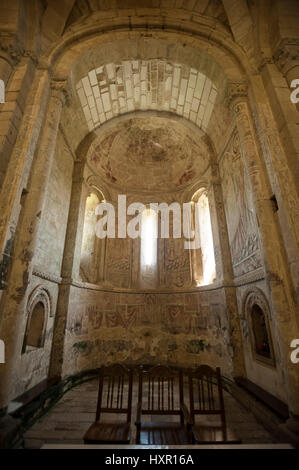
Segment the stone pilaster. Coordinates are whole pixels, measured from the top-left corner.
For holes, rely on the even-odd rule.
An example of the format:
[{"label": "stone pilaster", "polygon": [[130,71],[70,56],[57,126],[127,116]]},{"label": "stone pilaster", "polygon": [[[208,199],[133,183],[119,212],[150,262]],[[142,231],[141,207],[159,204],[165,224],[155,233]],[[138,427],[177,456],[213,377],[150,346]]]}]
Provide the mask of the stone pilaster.
[{"label": "stone pilaster", "polygon": [[218,261],[221,265],[221,269],[224,287],[230,334],[230,339],[233,352],[233,357],[232,357],[234,373],[235,377],[246,377],[244,358],[244,354],[240,321],[235,287],[233,287],[233,279],[234,279],[231,255],[224,205],[218,165],[214,163],[212,165],[212,183],[209,189],[209,200],[212,207],[214,214],[217,242],[218,247],[219,245]]},{"label": "stone pilaster", "polygon": [[24,317],[23,313],[25,305],[27,288],[31,279],[34,253],[37,245],[39,224],[44,206],[47,188],[51,170],[61,112],[64,101],[66,83],[56,83],[52,85],[48,108],[38,150],[36,154],[26,195],[24,199],[18,228],[8,282],[8,287],[1,300],[1,312],[0,337],[5,341],[6,349],[6,362],[0,369],[1,388],[0,393],[0,408],[6,407],[11,398],[11,388],[18,356],[21,352],[24,330]]},{"label": "stone pilaster", "polygon": [[[7,284],[7,276],[12,260],[12,250],[15,238],[15,234],[21,207],[23,206],[26,190],[24,190],[28,185],[29,177],[29,173],[38,144],[46,114],[49,98],[49,93],[50,87],[48,70],[38,70],[35,75],[22,120],[19,127],[17,137],[11,154],[8,148],[0,150],[6,153],[0,157],[2,168],[4,159],[9,160],[5,172],[5,176],[0,193],[0,269],[1,273],[0,288],[0,297]],[[18,76],[18,80],[24,80],[24,73],[14,70],[14,78],[16,73]],[[18,128],[18,121],[11,124],[13,128]],[[7,120],[10,120],[11,113],[9,111]],[[10,84],[6,91],[8,94],[11,87]]]},{"label": "stone pilaster", "polygon": [[288,398],[288,404],[291,415],[299,415],[299,370],[297,365],[292,363],[290,359],[290,344],[292,339],[298,337],[298,333],[295,316],[296,314],[288,284],[280,234],[274,217],[273,204],[270,199],[271,195],[264,162],[259,153],[247,97],[246,85],[239,86],[231,84],[229,92],[231,105],[235,115],[241,144],[242,155],[251,181],[256,211],[264,255],[264,265],[273,313],[281,355],[281,366],[284,371]]},{"label": "stone pilaster", "polygon": [[[293,297],[297,303],[297,307],[299,311],[299,227],[298,223],[299,215],[299,182],[298,178],[299,172],[299,144],[298,133],[299,115],[290,100],[290,93],[285,80],[274,64],[266,64],[263,70],[263,78],[259,76],[251,77],[251,87],[249,97],[249,102],[252,112],[252,116],[254,125],[267,171],[272,194],[276,197],[278,209],[276,213],[276,217],[280,227],[288,262],[289,278],[293,291]],[[273,92],[280,101],[280,106],[277,105],[278,101],[274,99],[268,103],[266,88],[271,97]],[[275,122],[274,115],[279,116],[279,120]],[[299,315],[296,322],[299,328]],[[284,94],[284,100],[280,99]],[[272,104],[272,112],[269,104]]]},{"label": "stone pilaster", "polygon": [[85,163],[80,161],[75,163],[73,173],[73,180],[70,203],[66,236],[61,275],[62,279],[62,283],[59,287],[59,291],[54,328],[52,346],[49,374],[50,377],[61,377],[62,373],[64,349],[64,343],[71,290],[71,284],[73,279],[79,280],[80,258],[86,199],[88,195],[89,188],[84,182],[83,176]]}]

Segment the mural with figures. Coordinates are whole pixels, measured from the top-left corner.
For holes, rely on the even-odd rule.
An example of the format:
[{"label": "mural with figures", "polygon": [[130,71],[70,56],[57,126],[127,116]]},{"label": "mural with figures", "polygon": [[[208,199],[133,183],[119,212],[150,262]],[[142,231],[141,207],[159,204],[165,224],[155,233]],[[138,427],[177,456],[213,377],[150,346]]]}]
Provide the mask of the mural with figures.
[{"label": "mural with figures", "polygon": [[228,228],[229,236],[234,272],[236,277],[259,268],[261,264],[259,238],[254,206],[252,198],[249,179],[242,160],[239,138],[237,132],[234,132],[219,165],[222,182],[223,195]]}]

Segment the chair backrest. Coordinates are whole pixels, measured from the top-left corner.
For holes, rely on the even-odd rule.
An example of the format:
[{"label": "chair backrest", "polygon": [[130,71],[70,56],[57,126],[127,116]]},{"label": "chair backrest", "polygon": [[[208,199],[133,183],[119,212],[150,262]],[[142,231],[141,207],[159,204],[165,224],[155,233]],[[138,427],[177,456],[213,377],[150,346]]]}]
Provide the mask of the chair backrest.
[{"label": "chair backrest", "polygon": [[193,371],[190,371],[188,375],[189,379],[190,412],[192,420],[194,420],[194,416],[199,414],[204,415],[220,415],[223,426],[225,423],[225,413],[223,395],[221,375],[220,369],[218,366],[215,370],[207,365],[202,365]]},{"label": "chair backrest", "polygon": [[101,367],[100,371],[98,396],[96,416],[96,421],[99,421],[101,413],[113,413],[126,414],[128,424],[131,420],[132,397],[133,375],[132,371],[122,365],[118,364],[111,366]]},{"label": "chair backrest", "polygon": [[166,366],[162,366],[158,365],[153,367],[148,370],[141,370],[139,374],[139,387],[138,400],[141,405],[143,414],[172,415],[180,415],[182,419],[182,413],[180,409],[180,405],[183,401],[183,377],[181,371],[176,371]]}]

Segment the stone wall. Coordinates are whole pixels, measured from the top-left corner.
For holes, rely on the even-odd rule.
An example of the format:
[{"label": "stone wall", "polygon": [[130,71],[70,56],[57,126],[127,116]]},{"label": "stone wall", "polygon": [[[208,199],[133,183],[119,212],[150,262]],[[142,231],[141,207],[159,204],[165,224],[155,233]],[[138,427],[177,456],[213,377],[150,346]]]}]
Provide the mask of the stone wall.
[{"label": "stone wall", "polygon": [[64,143],[63,136],[59,134],[56,145],[55,155],[51,172],[44,209],[42,213],[37,248],[34,258],[34,275],[28,287],[24,301],[24,313],[22,319],[22,329],[24,338],[30,310],[28,306],[30,297],[35,295],[36,290],[44,289],[48,294],[51,305],[45,320],[46,326],[45,341],[43,347],[23,351],[18,357],[13,384],[13,396],[15,397],[47,378],[49,367],[54,323],[58,293],[62,263],[69,204],[71,192],[73,160]]},{"label": "stone wall", "polygon": [[95,368],[101,365],[118,362],[130,364],[164,364],[186,366],[193,366],[205,363],[221,366],[224,375],[231,377],[232,369],[231,351],[229,341],[228,322],[223,289],[208,290],[196,293],[139,293],[107,292],[96,289],[84,289],[73,286],[71,290],[68,321],[66,330],[63,375],[69,375],[82,370]]},{"label": "stone wall", "polygon": [[[268,303],[269,295],[265,280],[261,280],[238,287],[237,292],[238,306],[241,323],[246,371],[248,379],[257,384],[262,388],[285,402],[287,398],[285,388],[285,380],[284,376],[280,350],[278,342],[278,333],[276,330],[274,318]],[[250,321],[250,311],[246,310],[246,300],[249,294],[254,294],[258,302],[262,303],[264,313],[267,317],[269,329],[268,333],[272,341],[274,353],[274,357],[275,365],[269,364],[258,359],[254,352],[253,340],[252,337],[253,333]]]}]

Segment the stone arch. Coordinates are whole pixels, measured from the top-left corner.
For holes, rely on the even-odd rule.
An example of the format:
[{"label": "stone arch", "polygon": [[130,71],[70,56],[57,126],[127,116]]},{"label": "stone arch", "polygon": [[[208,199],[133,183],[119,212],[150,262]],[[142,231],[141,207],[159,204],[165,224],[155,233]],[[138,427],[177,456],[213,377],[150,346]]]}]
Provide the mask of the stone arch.
[{"label": "stone arch", "polygon": [[47,324],[48,318],[52,317],[53,312],[50,294],[47,289],[46,289],[41,285],[35,288],[31,293],[28,300],[26,309],[27,315],[27,320],[22,352],[25,353],[28,345],[35,348],[41,348],[44,346]]},{"label": "stone arch", "polygon": [[[90,50],[94,47],[100,46],[116,40],[124,41],[129,38],[134,40],[143,39],[147,41],[153,38],[164,41],[166,39],[173,42],[181,44],[185,47],[190,46],[209,53],[217,60],[229,79],[234,80],[238,79],[242,76],[255,72],[255,69],[249,62],[244,51],[234,42],[230,34],[219,30],[215,30],[215,26],[210,24],[193,24],[190,28],[190,23],[184,21],[184,29],[179,29],[174,25],[164,25],[164,27],[155,24],[152,28],[153,30],[149,36],[147,28],[151,28],[150,20],[146,26],[135,27],[132,31],[128,25],[117,24],[114,17],[113,24],[105,19],[105,23],[89,24],[84,28],[77,27],[66,33],[60,41],[56,42],[52,48],[48,50],[42,59],[42,63],[44,67],[53,67],[54,71],[54,76],[56,79],[63,80],[67,78],[71,67],[76,59],[86,51]],[[167,23],[167,16],[165,19]]]},{"label": "stone arch", "polygon": [[96,212],[96,208],[100,202],[101,198],[98,189],[92,188],[90,192],[87,195],[85,202],[84,219],[82,233],[82,238],[80,260],[80,276],[84,282],[92,283],[96,283],[96,269],[97,241],[95,228],[97,219]]},{"label": "stone arch", "polygon": [[192,228],[195,233],[198,231],[199,242],[200,246],[195,250],[190,250],[192,273],[192,278],[195,282],[197,286],[211,284],[216,280],[216,268],[215,253],[212,222],[210,212],[209,196],[208,185],[200,184],[193,188],[193,196],[190,198],[192,206]]},{"label": "stone arch", "polygon": [[[271,322],[271,310],[266,296],[262,290],[256,287],[248,290],[244,296],[242,309],[243,313],[243,330],[243,335],[250,340],[252,355],[255,360],[264,364],[275,367],[275,357],[272,339]],[[265,346],[263,349],[261,342],[265,341]],[[260,329],[264,327],[264,332]]]}]

